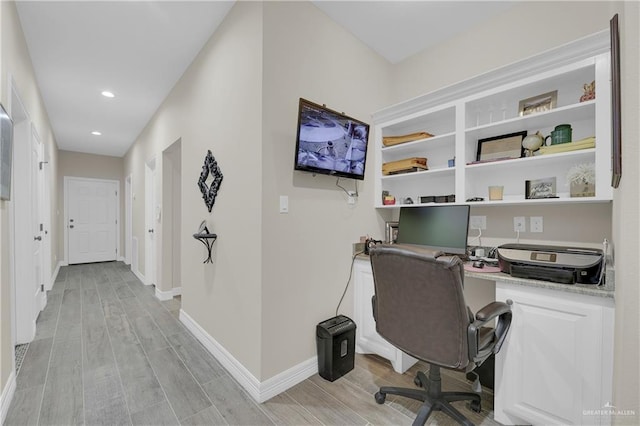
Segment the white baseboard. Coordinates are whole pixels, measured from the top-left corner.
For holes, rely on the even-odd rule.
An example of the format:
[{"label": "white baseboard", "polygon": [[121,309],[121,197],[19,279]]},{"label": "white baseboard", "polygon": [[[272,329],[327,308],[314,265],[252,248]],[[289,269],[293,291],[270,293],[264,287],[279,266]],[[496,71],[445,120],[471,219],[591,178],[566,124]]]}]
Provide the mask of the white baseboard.
[{"label": "white baseboard", "polygon": [[16,388],[16,378],[15,371],[12,371],[4,387],[0,396],[0,424],[4,424],[9,408],[14,396]]},{"label": "white baseboard", "polygon": [[143,274],[136,270],[135,270],[132,266],[131,271],[145,286],[146,284],[147,286],[145,277]]},{"label": "white baseboard", "polygon": [[180,296],[182,293],[182,287],[174,287],[172,290],[174,298],[176,296]]},{"label": "white baseboard", "polygon": [[253,375],[221,345],[187,314],[181,308],[179,317],[181,321],[186,327],[224,367],[238,382],[249,394],[257,403],[262,403],[292,387],[318,372],[317,363],[317,357],[311,358],[263,382],[261,382]]},{"label": "white baseboard", "polygon": [[159,290],[156,286],[155,291],[155,295],[159,300],[164,301],[169,300],[173,298],[173,291],[171,290],[167,291],[163,291]]},{"label": "white baseboard", "polygon": [[59,261],[53,273],[49,283],[48,288],[45,289],[49,292],[52,288],[59,273],[60,269],[63,265],[62,266],[62,261]]},{"label": "white baseboard", "polygon": [[126,259],[122,256],[118,256],[117,258],[117,262],[118,261],[125,263],[126,263],[125,260]]}]

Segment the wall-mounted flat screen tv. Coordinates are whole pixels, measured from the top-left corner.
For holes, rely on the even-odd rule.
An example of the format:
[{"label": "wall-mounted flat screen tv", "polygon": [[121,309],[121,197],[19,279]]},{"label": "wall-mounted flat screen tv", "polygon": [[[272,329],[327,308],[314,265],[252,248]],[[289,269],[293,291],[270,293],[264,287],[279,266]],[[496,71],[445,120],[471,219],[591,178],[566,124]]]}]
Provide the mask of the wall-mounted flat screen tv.
[{"label": "wall-mounted flat screen tv", "polygon": [[2,105],[0,103],[0,199],[5,200],[10,200],[11,190],[12,164],[13,127],[12,121]]},{"label": "wall-mounted flat screen tv", "polygon": [[295,169],[310,172],[363,180],[364,176],[369,130],[369,125],[346,115],[306,100],[300,97],[295,158]]}]

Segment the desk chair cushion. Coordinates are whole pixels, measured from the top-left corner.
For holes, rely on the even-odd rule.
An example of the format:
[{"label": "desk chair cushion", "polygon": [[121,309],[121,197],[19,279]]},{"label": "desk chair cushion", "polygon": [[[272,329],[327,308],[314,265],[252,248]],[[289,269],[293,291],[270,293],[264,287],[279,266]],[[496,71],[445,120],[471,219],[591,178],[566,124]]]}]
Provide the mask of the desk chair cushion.
[{"label": "desk chair cushion", "polygon": [[465,304],[462,291],[463,265],[457,256],[446,256],[443,252],[415,246],[385,245],[376,247],[370,254],[375,285],[376,301],[374,308],[377,332],[396,347],[414,357],[452,369],[465,370],[469,363],[467,336],[467,328],[473,321]]}]

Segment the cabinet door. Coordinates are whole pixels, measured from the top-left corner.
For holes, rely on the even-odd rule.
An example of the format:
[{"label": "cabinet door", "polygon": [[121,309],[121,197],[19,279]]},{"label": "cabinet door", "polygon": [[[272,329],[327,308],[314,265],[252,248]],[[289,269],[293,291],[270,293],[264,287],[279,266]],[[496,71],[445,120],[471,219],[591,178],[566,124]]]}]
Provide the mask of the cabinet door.
[{"label": "cabinet door", "polygon": [[505,288],[498,283],[496,290],[496,300],[513,299],[513,320],[507,341],[496,358],[495,419],[503,423],[560,424],[607,424],[608,419],[595,414],[606,409],[610,396],[610,377],[608,384],[605,373],[610,370],[606,347],[612,344],[611,338],[604,333],[603,324],[609,324],[613,309],[602,305],[603,301],[580,295],[573,295],[535,288]]},{"label": "cabinet door", "polygon": [[376,331],[371,300],[374,293],[374,282],[371,267],[369,261],[357,260],[354,266],[354,283],[355,295],[354,299],[355,305],[354,310],[357,327],[356,334],[356,351],[360,353],[374,353],[390,360],[394,360],[396,356],[396,349],[379,335]]}]

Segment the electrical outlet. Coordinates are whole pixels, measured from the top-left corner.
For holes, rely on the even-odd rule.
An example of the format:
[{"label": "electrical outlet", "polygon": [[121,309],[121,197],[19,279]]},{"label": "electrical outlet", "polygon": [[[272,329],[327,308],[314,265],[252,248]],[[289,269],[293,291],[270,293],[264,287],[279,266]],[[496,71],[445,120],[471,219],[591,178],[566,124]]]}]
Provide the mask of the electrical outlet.
[{"label": "electrical outlet", "polygon": [[469,226],[471,229],[484,230],[486,229],[486,216],[470,216]]},{"label": "electrical outlet", "polygon": [[530,229],[532,233],[539,233],[543,232],[543,217],[539,216],[537,217],[530,217]]},{"label": "electrical outlet", "polygon": [[525,217],[514,217],[514,231],[516,232],[520,231],[521,232],[526,232],[526,224]]}]

